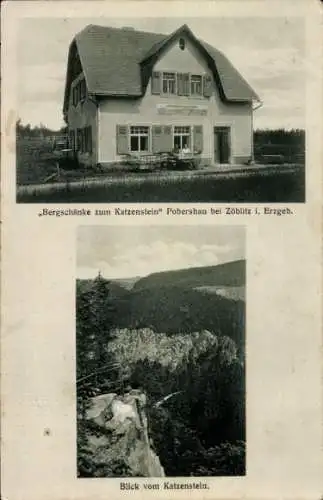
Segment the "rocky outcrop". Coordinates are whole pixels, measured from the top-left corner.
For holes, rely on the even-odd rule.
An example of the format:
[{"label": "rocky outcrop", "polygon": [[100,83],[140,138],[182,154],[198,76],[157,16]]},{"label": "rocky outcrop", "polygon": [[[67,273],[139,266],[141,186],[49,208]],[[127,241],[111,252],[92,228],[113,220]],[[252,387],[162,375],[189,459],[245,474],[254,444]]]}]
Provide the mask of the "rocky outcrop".
[{"label": "rocky outcrop", "polygon": [[112,393],[102,395],[92,398],[91,403],[86,415],[86,426],[87,448],[88,455],[92,462],[96,477],[163,477],[165,474],[158,457],[153,450],[151,441],[149,437],[147,418],[145,409],[146,403],[146,397],[144,393],[138,390],[132,390],[122,396]]}]

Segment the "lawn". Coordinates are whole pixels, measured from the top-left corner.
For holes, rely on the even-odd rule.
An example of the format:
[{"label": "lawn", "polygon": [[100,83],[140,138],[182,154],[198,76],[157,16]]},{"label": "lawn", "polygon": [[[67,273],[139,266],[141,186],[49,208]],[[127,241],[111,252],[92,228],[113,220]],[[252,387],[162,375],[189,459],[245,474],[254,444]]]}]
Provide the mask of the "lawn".
[{"label": "lawn", "polygon": [[295,165],[272,165],[265,167],[219,169],[199,171],[173,171],[133,172],[120,165],[100,171],[87,170],[83,168],[66,170],[61,169],[59,178],[54,177],[57,173],[56,159],[53,153],[51,141],[40,138],[18,138],[17,143],[17,203],[92,203],[183,202],[298,202],[305,202],[305,166]]},{"label": "lawn", "polygon": [[270,167],[252,171],[209,173],[184,172],[178,173],[148,173],[105,176],[100,179],[89,179],[76,182],[67,182],[48,185],[22,186],[17,189],[17,203],[94,203],[181,202],[185,203],[206,202],[247,202],[251,203],[264,202],[282,203],[287,202],[305,202],[305,190],[304,167],[293,166],[276,168]]},{"label": "lawn", "polygon": [[56,172],[56,165],[50,140],[39,138],[17,138],[16,145],[16,157],[17,185],[26,185],[34,183],[42,183],[50,175]]}]

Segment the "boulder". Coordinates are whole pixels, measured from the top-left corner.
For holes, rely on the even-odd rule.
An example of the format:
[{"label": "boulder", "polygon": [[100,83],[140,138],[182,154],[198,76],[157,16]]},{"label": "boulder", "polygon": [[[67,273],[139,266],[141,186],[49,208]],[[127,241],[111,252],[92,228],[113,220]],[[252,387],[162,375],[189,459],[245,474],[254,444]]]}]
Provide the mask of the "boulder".
[{"label": "boulder", "polygon": [[164,471],[157,456],[152,448],[152,443],[149,433],[145,407],[146,403],[146,395],[138,390],[132,390],[122,396],[115,393],[105,394],[92,398],[86,414],[85,424],[86,430],[86,446],[87,460],[91,462],[94,477],[165,477]]}]

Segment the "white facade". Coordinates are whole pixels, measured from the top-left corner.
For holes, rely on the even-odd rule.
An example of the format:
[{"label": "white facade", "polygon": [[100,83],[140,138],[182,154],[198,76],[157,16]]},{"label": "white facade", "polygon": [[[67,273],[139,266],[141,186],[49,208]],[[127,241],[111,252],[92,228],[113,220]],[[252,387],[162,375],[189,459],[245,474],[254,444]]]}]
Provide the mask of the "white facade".
[{"label": "white facade", "polygon": [[[188,73],[192,75],[208,75],[212,80],[212,94],[208,97],[201,95],[195,96],[164,94],[157,95],[152,93],[152,79],[150,79],[144,96],[140,98],[107,97],[99,101],[97,107],[94,102],[87,100],[76,109],[70,103],[68,117],[69,129],[75,129],[84,123],[92,126],[92,155],[78,153],[80,160],[86,163],[111,163],[120,161],[123,157],[118,151],[117,126],[127,126],[128,153],[131,153],[130,130],[137,130],[129,127],[148,127],[147,152],[153,154],[153,126],[166,126],[174,139],[175,127],[189,127],[190,139],[190,148],[194,147],[193,129],[199,126],[203,134],[203,149],[200,155],[211,163],[242,163],[248,161],[252,156],[252,103],[235,103],[222,101],[213,75],[200,51],[187,37],[183,36],[186,50],[182,50],[177,39],[160,57],[153,68],[153,72],[160,72],[162,79],[164,72]],[[225,127],[228,134],[226,140],[229,144],[227,158],[222,162],[218,150],[222,147],[215,133],[215,127]]]}]

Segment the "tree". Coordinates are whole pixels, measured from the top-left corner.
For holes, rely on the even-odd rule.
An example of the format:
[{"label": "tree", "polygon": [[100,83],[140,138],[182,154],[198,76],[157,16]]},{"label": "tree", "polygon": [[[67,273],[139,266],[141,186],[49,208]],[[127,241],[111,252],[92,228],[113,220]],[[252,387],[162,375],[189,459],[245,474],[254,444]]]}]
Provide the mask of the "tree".
[{"label": "tree", "polygon": [[[99,390],[101,384],[105,381],[109,366],[114,364],[114,358],[108,351],[108,342],[112,338],[111,329],[114,308],[110,299],[109,281],[104,279],[100,273],[88,288],[82,289],[80,283],[77,284],[76,305],[76,338],[77,360],[77,379],[79,383],[78,389],[80,389],[90,385],[93,389]],[[106,372],[104,370],[106,366]]]},{"label": "tree", "polygon": [[87,445],[87,423],[85,418],[86,412],[90,404],[90,397],[99,392],[103,391],[108,379],[115,379],[118,374],[118,370],[114,362],[114,358],[108,350],[108,342],[111,337],[111,327],[113,308],[110,299],[109,281],[105,280],[99,273],[90,286],[84,287],[82,283],[77,282],[76,297],[76,360],[77,396],[77,415],[78,475],[84,477],[91,477],[96,475],[96,469]]}]

